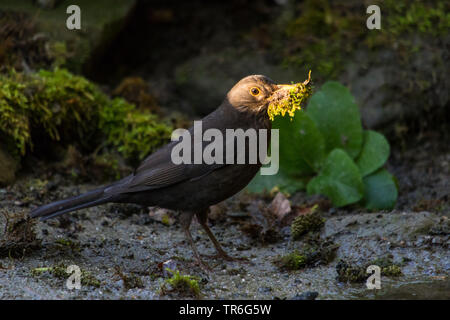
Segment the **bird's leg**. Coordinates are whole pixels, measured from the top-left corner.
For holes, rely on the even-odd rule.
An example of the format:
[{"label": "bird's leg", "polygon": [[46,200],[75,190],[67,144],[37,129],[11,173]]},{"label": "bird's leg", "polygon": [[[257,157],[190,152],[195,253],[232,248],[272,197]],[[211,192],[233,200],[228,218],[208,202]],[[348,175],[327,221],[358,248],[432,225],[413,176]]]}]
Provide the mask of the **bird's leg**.
[{"label": "bird's leg", "polygon": [[189,229],[194,214],[189,212],[184,212],[180,214],[180,223],[182,227],[188,241],[192,249],[197,262],[204,271],[209,272],[211,271],[211,269],[207,264],[203,262],[198,252]]},{"label": "bird's leg", "polygon": [[228,255],[224,250],[210,229],[207,223],[207,218],[208,210],[197,212],[196,215],[200,224],[203,228],[212,242],[217,252],[217,256],[222,258],[225,260],[230,261],[243,260],[245,259],[238,258],[234,258]]}]

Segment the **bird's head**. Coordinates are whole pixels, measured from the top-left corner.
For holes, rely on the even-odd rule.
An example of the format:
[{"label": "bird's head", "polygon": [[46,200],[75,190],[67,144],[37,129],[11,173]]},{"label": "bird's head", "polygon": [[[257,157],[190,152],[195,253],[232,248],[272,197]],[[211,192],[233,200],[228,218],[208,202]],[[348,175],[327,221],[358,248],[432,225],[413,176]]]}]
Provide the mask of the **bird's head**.
[{"label": "bird's head", "polygon": [[264,115],[273,120],[274,116],[280,114],[283,116],[287,113],[292,117],[295,111],[301,108],[309,97],[311,93],[310,76],[306,81],[302,83],[286,85],[287,84],[277,84],[268,77],[261,75],[251,75],[242,79],[228,92],[227,97],[228,102],[236,109],[243,112],[248,112],[260,115]]}]

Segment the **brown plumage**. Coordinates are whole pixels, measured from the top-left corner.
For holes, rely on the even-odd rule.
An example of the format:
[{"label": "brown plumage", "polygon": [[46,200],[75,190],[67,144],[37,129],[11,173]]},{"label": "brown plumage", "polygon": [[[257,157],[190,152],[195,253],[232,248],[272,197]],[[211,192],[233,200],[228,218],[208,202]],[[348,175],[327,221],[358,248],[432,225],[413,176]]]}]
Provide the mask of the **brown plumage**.
[{"label": "brown plumage", "polygon": [[[201,266],[206,268],[199,255],[193,242],[189,229],[192,218],[196,215],[200,223],[212,241],[220,256],[226,259],[231,259],[221,247],[207,225],[207,211],[209,207],[230,197],[244,188],[260,169],[261,163],[251,164],[247,163],[243,164],[174,164],[171,159],[172,148],[179,142],[174,140],[146,158],[130,176],[109,185],[101,187],[81,195],[42,206],[30,212],[32,217],[39,217],[44,220],[69,212],[110,202],[121,203],[133,203],[149,206],[156,206],[181,211],[180,221],[197,259]],[[202,119],[203,132],[210,128],[214,128],[220,130],[225,138],[225,129],[271,129],[271,124],[267,114],[267,108],[276,91],[285,90],[283,85],[277,85],[270,79],[264,76],[255,75],[246,77],[239,81],[228,93],[222,104],[213,112]],[[191,135],[193,140],[193,128],[189,128]],[[203,142],[202,149],[210,143]],[[245,148],[248,155],[248,143]]]}]

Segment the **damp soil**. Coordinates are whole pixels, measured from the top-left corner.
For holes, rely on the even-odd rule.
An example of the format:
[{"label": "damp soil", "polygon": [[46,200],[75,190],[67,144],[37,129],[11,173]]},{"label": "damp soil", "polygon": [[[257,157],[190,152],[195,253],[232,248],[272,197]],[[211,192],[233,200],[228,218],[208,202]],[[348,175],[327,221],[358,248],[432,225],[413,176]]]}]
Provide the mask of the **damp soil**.
[{"label": "damp soil", "polygon": [[[410,142],[406,148],[395,148],[388,163],[389,170],[397,176],[400,192],[397,206],[393,211],[368,212],[358,206],[342,209],[321,207],[321,214],[325,219],[325,223],[315,236],[338,245],[335,258],[325,263],[308,265],[298,270],[282,269],[277,263],[281,257],[302,246],[308,237],[292,240],[288,226],[279,229],[276,240],[265,242],[244,232],[250,218],[247,207],[240,204],[247,195],[240,194],[222,204],[221,209],[212,212],[210,223],[212,230],[229,254],[236,257],[246,257],[247,261],[229,262],[214,258],[214,248],[198,223],[194,221],[191,228],[195,242],[206,263],[212,268],[212,272],[206,273],[196,265],[192,252],[177,221],[176,213],[168,212],[169,219],[158,219],[158,209],[112,204],[91,208],[33,225],[33,235],[19,235],[21,241],[33,240],[34,247],[24,243],[24,250],[3,252],[0,258],[0,299],[170,299],[187,298],[180,293],[161,289],[169,275],[161,269],[163,263],[183,274],[197,277],[202,299],[298,299],[315,297],[325,299],[450,299],[449,210],[449,183],[450,155],[447,144],[437,137],[429,136]],[[95,187],[91,184],[78,185],[65,177],[36,172],[22,176],[12,187],[0,189],[0,239],[14,239],[11,221],[24,218],[35,206],[79,193]],[[401,268],[401,275],[394,277],[381,276],[381,290],[368,290],[365,282],[354,283],[338,282],[336,266],[343,261],[352,264],[361,265],[385,256]],[[80,289],[69,290],[66,285],[66,278],[55,272],[60,266],[78,265],[92,280],[83,282]],[[307,206],[325,200],[298,193],[289,198],[292,205]]]}]

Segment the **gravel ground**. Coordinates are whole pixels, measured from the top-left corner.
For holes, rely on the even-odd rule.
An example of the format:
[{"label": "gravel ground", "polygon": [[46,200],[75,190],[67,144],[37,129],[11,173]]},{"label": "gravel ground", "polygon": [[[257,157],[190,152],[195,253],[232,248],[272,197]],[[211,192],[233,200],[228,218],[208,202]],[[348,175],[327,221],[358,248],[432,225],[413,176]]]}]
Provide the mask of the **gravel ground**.
[{"label": "gravel ground", "polygon": [[[286,299],[314,297],[316,291],[319,299],[414,298],[433,298],[450,299],[449,215],[449,171],[450,155],[444,145],[421,144],[414,148],[391,157],[388,167],[398,178],[401,191],[396,209],[390,212],[366,212],[356,207],[338,210],[332,208],[321,210],[326,221],[319,238],[339,244],[334,261],[294,271],[280,269],[276,262],[278,258],[301,246],[305,240],[291,241],[289,226],[279,229],[279,239],[273,243],[264,243],[243,232],[243,227],[250,219],[247,210],[240,210],[238,205],[244,195],[238,195],[225,203],[223,212],[215,214],[210,223],[213,231],[226,250],[233,256],[246,257],[248,262],[228,262],[205,256],[205,260],[214,270],[208,274],[202,271],[194,262],[192,252],[178,224],[170,221],[157,222],[158,209],[145,209],[130,205],[110,204],[84,210],[45,222],[38,222],[35,227],[40,246],[18,255],[3,256],[0,260],[0,299],[172,299],[189,297],[180,292],[164,290],[167,277],[162,271],[161,263],[171,260],[170,267],[188,275],[197,276],[201,291],[200,299]],[[33,206],[90,189],[93,185],[74,185],[56,174],[40,185],[37,176],[25,176],[12,187],[0,189],[0,230],[4,230],[8,216],[28,213]],[[363,263],[388,255],[401,266],[401,277],[382,277],[381,290],[367,290],[365,283],[350,284],[337,281],[336,267],[340,260]],[[36,273],[36,268],[54,267],[61,264],[70,265],[74,264],[87,271],[98,281],[97,285],[82,285],[80,290],[67,290],[66,280],[50,272]],[[205,255],[214,255],[214,249],[198,223],[194,221],[191,230],[200,252]],[[303,205],[316,201],[301,192],[290,197],[292,205]]]}]

